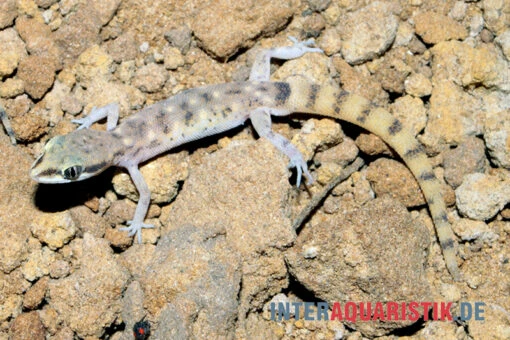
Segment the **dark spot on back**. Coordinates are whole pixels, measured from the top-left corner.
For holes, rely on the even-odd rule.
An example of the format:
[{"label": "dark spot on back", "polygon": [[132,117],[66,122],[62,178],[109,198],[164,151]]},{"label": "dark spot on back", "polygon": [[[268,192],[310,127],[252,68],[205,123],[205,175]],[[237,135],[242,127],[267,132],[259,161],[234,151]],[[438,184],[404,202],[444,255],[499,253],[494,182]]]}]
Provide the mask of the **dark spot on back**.
[{"label": "dark spot on back", "polygon": [[415,148],[410,149],[405,152],[404,157],[406,159],[411,159],[425,152],[422,145],[417,144]]},{"label": "dark spot on back", "polygon": [[201,96],[205,103],[207,103],[211,101],[212,97],[208,92],[204,92],[199,96]]},{"label": "dark spot on back", "polygon": [[227,91],[226,92],[227,95],[238,95],[242,93],[242,90],[239,88],[233,88]]},{"label": "dark spot on back", "polygon": [[431,171],[426,171],[422,173],[421,173],[419,177],[420,180],[424,181],[428,181],[435,180],[436,178],[435,174]]},{"label": "dark spot on back", "polygon": [[273,84],[278,92],[275,97],[276,104],[279,105],[283,105],[287,101],[290,96],[291,92],[291,89],[289,84],[285,82],[277,82]]},{"label": "dark spot on back", "polygon": [[189,107],[189,105],[187,101],[188,100],[184,100],[179,104],[179,108],[180,107],[182,111],[187,111]]},{"label": "dark spot on back", "polygon": [[313,108],[313,107],[315,104],[317,97],[318,91],[319,93],[320,86],[316,84],[312,84],[310,87],[310,91],[308,96],[308,100],[306,106],[309,108]]},{"label": "dark spot on back", "polygon": [[450,249],[454,248],[454,241],[451,239],[446,239],[448,240],[444,240],[444,242],[441,242],[441,247],[444,249]]},{"label": "dark spot on back", "polygon": [[193,112],[189,111],[186,111],[185,116],[185,125],[188,126],[189,126],[190,120],[191,120],[193,116]]},{"label": "dark spot on back", "polygon": [[402,126],[401,122],[397,119],[395,119],[391,125],[388,130],[389,134],[393,136],[400,132],[402,130]]},{"label": "dark spot on back", "polygon": [[356,120],[361,123],[365,123],[365,122],[368,117],[370,113],[370,109],[365,109],[357,116]]}]

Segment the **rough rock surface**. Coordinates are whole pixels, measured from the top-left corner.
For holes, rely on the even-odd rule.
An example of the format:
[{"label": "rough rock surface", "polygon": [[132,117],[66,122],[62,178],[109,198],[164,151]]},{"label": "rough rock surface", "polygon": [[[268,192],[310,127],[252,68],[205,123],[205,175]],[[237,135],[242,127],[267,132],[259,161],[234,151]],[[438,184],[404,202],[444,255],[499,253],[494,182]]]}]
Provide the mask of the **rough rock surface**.
[{"label": "rough rock surface", "polygon": [[[19,144],[13,147],[0,129],[0,339],[132,339],[132,326],[142,319],[150,322],[154,339],[217,338],[319,339],[406,338],[509,339],[510,233],[510,2],[489,0],[337,1],[320,0],[258,1],[153,0],[150,6],[139,0],[1,0],[0,5],[0,103],[6,110]],[[414,180],[399,158],[379,138],[349,124],[302,116],[275,118],[274,129],[291,140],[304,154],[317,182],[295,189],[295,172],[286,169],[287,159],[266,141],[256,141],[249,126],[185,146],[141,166],[154,195],[146,220],[157,228],[143,231],[143,244],[138,244],[118,229],[132,218],[138,196],[126,173],[110,171],[83,182],[66,185],[37,185],[27,176],[30,165],[49,138],[73,131],[71,120],[86,114],[94,107],[118,101],[122,119],[143,107],[192,87],[247,79],[255,55],[261,49],[289,44],[288,35],[303,40],[313,37],[325,53],[272,64],[273,80],[302,74],[318,83],[332,81],[393,113],[423,144],[443,188],[464,280],[453,283],[446,270],[429,213]],[[291,320],[272,321],[269,303],[320,301],[406,301],[485,301],[485,321],[452,322],[421,320],[407,328],[408,322],[369,322],[311,321],[298,318],[294,308]],[[297,233],[291,227],[292,220],[341,168],[358,156],[367,165],[335,188]],[[102,122],[93,128],[104,129]]]}]

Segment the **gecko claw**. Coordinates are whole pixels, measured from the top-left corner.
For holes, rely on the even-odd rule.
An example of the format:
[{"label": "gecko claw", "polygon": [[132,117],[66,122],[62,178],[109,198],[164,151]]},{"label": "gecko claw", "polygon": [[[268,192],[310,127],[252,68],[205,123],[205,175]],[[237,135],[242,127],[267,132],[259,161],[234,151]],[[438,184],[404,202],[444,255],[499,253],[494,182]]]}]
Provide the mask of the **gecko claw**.
[{"label": "gecko claw", "polygon": [[288,36],[289,40],[294,43],[293,48],[295,48],[299,49],[304,53],[314,52],[325,53],[322,49],[314,47],[309,47],[315,45],[315,41],[311,38],[305,41],[300,41],[296,38],[292,36]]},{"label": "gecko claw", "polygon": [[313,176],[311,175],[309,171],[306,163],[301,156],[300,154],[299,157],[294,158],[296,159],[291,159],[288,166],[290,168],[296,168],[296,173],[297,176],[296,181],[296,186],[299,187],[301,183],[303,173],[307,180],[306,184],[309,185],[313,184],[314,180]]},{"label": "gecko claw", "polygon": [[141,230],[144,228],[154,228],[154,225],[150,224],[146,224],[141,222],[127,221],[127,223],[128,227],[123,227],[119,229],[119,230],[128,232],[128,236],[134,236],[136,233],[138,243],[140,244],[142,243]]}]

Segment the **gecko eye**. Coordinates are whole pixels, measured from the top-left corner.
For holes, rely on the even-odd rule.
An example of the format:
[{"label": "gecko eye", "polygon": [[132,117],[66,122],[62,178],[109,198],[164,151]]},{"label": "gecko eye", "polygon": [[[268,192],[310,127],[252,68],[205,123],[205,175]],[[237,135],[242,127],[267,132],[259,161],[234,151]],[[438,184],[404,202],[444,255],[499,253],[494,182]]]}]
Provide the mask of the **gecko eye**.
[{"label": "gecko eye", "polygon": [[81,175],[82,171],[82,167],[80,166],[71,166],[63,171],[63,175],[65,179],[72,180],[76,180]]}]

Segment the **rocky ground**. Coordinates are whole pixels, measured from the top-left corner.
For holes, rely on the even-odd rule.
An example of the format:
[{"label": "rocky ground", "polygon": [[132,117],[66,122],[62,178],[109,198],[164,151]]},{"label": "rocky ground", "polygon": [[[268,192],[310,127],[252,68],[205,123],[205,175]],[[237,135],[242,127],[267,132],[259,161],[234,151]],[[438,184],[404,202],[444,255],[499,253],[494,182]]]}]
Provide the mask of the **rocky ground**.
[{"label": "rocky ground", "polygon": [[[0,104],[6,109],[19,144],[13,147],[5,133],[0,135],[0,339],[132,339],[132,325],[144,318],[152,324],[152,339],[220,338],[273,339],[510,339],[510,1],[464,1],[256,0],[150,0],[1,0],[0,5]],[[423,143],[442,185],[458,247],[458,258],[465,281],[454,282],[446,270],[430,217],[416,182],[398,157],[377,137],[349,124],[308,117],[276,120],[275,130],[291,139],[305,153],[317,182],[306,190],[294,188],[295,176],[286,168],[287,159],[266,141],[257,139],[249,126],[186,146],[147,163],[141,168],[154,194],[147,220],[158,227],[143,231],[143,244],[137,244],[118,228],[133,216],[137,194],[125,172],[112,170],[90,180],[68,185],[37,185],[28,176],[30,165],[49,138],[74,130],[71,120],[89,112],[92,107],[119,102],[122,118],[182,90],[203,85],[247,79],[254,56],[260,49],[288,44],[287,35],[303,39],[314,38],[325,54],[312,54],[274,66],[273,80],[300,73],[320,83],[332,79],[345,89],[362,95],[401,118]],[[485,321],[345,322],[291,320],[280,322],[270,321],[269,301],[422,301],[485,302]],[[366,165],[337,187],[297,234],[291,227],[292,219],[329,180],[358,155]]]}]

